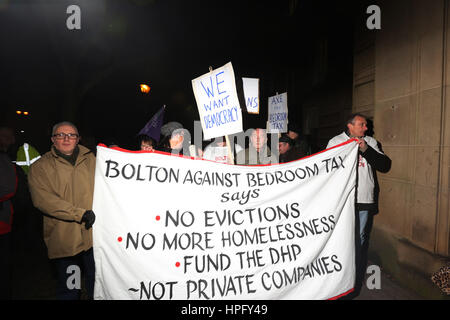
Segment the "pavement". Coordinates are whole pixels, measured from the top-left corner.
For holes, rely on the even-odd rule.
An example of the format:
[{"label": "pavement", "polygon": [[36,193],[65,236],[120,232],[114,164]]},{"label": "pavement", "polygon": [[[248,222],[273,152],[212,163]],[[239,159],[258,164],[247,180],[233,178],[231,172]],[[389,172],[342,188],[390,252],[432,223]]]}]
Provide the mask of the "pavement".
[{"label": "pavement", "polygon": [[[366,276],[366,280],[364,283],[358,296],[353,299],[356,300],[424,300],[424,298],[416,293],[403,287],[399,284],[396,281],[391,275],[385,272],[380,268],[380,278],[378,284],[376,279],[374,279],[375,275],[372,273]],[[369,261],[368,266],[369,271],[372,265],[372,269],[374,265]],[[376,269],[379,266],[375,266]]]}]

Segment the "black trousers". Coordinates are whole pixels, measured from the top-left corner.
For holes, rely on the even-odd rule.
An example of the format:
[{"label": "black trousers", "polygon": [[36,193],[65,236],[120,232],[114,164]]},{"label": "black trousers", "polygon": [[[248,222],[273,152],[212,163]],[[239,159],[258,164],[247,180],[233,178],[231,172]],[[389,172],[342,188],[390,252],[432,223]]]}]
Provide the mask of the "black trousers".
[{"label": "black trousers", "polygon": [[0,235],[0,300],[10,300],[12,296],[11,282],[12,274],[12,249],[11,232]]},{"label": "black trousers", "polygon": [[62,300],[80,300],[82,277],[84,280],[88,299],[93,299],[93,295],[95,278],[95,265],[93,253],[93,249],[92,248],[74,256],[54,259],[51,260],[56,270],[57,282],[57,299]]}]

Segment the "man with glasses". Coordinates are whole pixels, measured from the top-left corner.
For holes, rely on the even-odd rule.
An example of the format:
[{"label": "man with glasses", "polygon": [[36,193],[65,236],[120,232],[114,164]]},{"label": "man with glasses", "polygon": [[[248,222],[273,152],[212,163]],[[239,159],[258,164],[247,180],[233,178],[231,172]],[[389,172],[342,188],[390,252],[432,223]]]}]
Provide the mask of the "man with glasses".
[{"label": "man with glasses", "polygon": [[51,140],[53,144],[50,151],[45,154],[37,161],[31,165],[29,173],[29,184],[33,203],[44,215],[43,232],[49,259],[54,263],[58,279],[57,298],[62,299],[80,299],[81,272],[84,276],[87,294],[89,299],[93,298],[95,271],[92,244],[92,226],[95,220],[95,215],[92,210],[95,166],[95,157],[89,149],[79,144],[80,137],[76,126],[69,122],[60,122],[53,127]]}]

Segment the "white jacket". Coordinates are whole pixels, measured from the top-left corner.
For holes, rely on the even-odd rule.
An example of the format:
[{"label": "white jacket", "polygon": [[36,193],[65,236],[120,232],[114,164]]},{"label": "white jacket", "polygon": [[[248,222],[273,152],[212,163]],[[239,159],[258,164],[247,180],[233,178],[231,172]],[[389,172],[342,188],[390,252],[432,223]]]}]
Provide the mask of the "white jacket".
[{"label": "white jacket", "polygon": [[[356,202],[359,203],[370,204],[374,203],[374,192],[375,182],[373,173],[373,169],[366,159],[361,154],[359,151],[358,179],[357,192],[357,197]],[[351,138],[344,132],[336,136],[329,141],[327,147],[328,148],[332,147],[347,141]],[[372,147],[375,151],[383,155],[385,154],[379,150],[376,139],[369,136],[365,136],[364,139],[368,146]]]}]

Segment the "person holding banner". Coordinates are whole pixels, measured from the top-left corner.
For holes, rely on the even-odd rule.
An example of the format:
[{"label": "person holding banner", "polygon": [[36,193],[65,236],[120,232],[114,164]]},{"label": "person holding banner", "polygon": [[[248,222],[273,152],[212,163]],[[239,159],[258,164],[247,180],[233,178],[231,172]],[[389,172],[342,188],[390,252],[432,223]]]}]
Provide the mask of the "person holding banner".
[{"label": "person holding banner", "polygon": [[356,276],[355,293],[359,291],[364,277],[366,265],[366,255],[368,248],[369,236],[374,214],[376,213],[377,207],[375,200],[375,178],[376,170],[385,173],[389,171],[391,166],[391,160],[380,149],[376,140],[372,137],[365,135],[367,129],[367,121],[365,116],[356,112],[347,119],[345,131],[331,139],[328,143],[327,149],[353,138],[357,139],[359,146],[359,155],[358,176],[356,202],[356,236],[357,234],[355,255],[356,261]]},{"label": "person holding banner", "polygon": [[2,127],[0,129],[0,216],[0,300],[11,300],[11,291],[12,259],[13,256],[12,251],[12,237],[11,232],[13,228],[13,208],[12,199],[15,195],[17,190],[18,181],[15,167],[7,153],[9,147],[13,144],[15,140],[13,132],[10,128]]},{"label": "person holding banner", "polygon": [[248,148],[238,153],[237,156],[236,163],[242,165],[258,165],[274,163],[278,163],[278,159],[271,151],[267,144],[267,137],[266,130],[260,128],[251,131],[250,139],[250,143]]},{"label": "person holding banner", "polygon": [[95,215],[92,209],[96,160],[92,152],[87,148],[78,144],[80,139],[76,126],[67,121],[56,124],[53,128],[51,140],[53,144],[50,151],[45,154],[37,161],[31,165],[28,177],[31,195],[34,206],[44,213],[44,241],[48,250],[48,256],[54,265],[56,270],[58,286],[57,291],[57,299],[72,300],[80,298],[81,270],[84,274],[88,298],[92,299],[93,295],[95,272],[95,266],[92,247],[93,243],[92,226],[95,220]]}]

